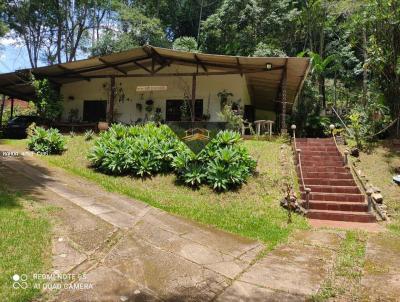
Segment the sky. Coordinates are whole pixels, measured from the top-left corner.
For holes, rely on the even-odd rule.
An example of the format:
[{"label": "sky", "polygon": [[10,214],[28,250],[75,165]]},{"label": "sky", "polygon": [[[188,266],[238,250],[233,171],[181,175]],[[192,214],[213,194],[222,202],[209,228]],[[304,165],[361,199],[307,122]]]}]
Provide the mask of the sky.
[{"label": "sky", "polygon": [[28,55],[25,47],[17,40],[13,38],[9,37],[0,38],[0,73],[3,73],[15,71],[17,69],[29,68],[30,66]]}]

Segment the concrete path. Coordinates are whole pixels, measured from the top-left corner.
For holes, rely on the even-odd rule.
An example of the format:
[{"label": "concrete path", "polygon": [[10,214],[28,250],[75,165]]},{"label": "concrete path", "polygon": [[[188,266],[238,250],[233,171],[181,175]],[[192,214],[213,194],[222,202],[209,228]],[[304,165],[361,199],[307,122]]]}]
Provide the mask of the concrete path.
[{"label": "concrete path", "polygon": [[106,192],[95,184],[70,175],[59,169],[49,167],[32,157],[23,158],[7,157],[0,160],[0,180],[17,190],[32,196],[39,202],[57,206],[53,245],[53,269],[49,272],[80,274],[80,280],[63,280],[71,286],[56,292],[48,292],[45,299],[57,301],[304,301],[311,295],[316,293],[331,267],[335,253],[341,243],[338,234],[327,231],[313,231],[300,233],[288,244],[276,249],[261,260],[257,255],[266,248],[262,243],[224,232],[175,216],[123,196]]},{"label": "concrete path", "polygon": [[361,282],[363,289],[365,299],[369,301],[400,301],[400,236],[390,235],[385,236],[374,235],[370,237],[367,243],[366,252],[366,256],[363,274]]}]

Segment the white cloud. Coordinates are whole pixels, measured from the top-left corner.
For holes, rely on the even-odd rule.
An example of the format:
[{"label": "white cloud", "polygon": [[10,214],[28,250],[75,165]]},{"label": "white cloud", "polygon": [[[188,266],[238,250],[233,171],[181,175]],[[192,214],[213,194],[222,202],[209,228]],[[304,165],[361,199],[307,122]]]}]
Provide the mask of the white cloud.
[{"label": "white cloud", "polygon": [[23,47],[23,42],[21,38],[16,37],[14,32],[11,32],[4,37],[0,38],[0,46],[8,46],[19,47],[17,48]]}]

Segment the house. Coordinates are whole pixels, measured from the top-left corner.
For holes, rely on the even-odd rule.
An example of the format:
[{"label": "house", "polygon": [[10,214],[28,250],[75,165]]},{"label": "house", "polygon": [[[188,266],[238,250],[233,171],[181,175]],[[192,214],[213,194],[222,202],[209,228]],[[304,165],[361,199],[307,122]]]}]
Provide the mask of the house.
[{"label": "house", "polygon": [[310,63],[308,58],[247,57],[216,55],[178,51],[145,45],[131,50],[104,56],[10,73],[0,75],[0,93],[22,99],[34,98],[35,93],[33,88],[26,80],[26,75],[31,72],[37,78],[47,78],[58,86],[63,97],[63,121],[95,122],[106,120],[112,122],[133,123],[158,117],[167,122],[186,120],[196,121],[221,122],[219,113],[226,99],[240,106],[245,118],[250,121],[259,120],[273,120],[280,129],[286,130],[285,115],[289,113],[301,90],[308,71]]}]

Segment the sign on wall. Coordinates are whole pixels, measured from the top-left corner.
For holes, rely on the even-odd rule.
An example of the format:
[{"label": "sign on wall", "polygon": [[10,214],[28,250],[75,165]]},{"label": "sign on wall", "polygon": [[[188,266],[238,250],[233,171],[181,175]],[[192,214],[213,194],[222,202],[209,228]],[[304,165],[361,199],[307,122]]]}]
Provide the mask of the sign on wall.
[{"label": "sign on wall", "polygon": [[136,91],[136,92],[140,92],[157,91],[165,91],[167,90],[167,86],[137,86]]}]

